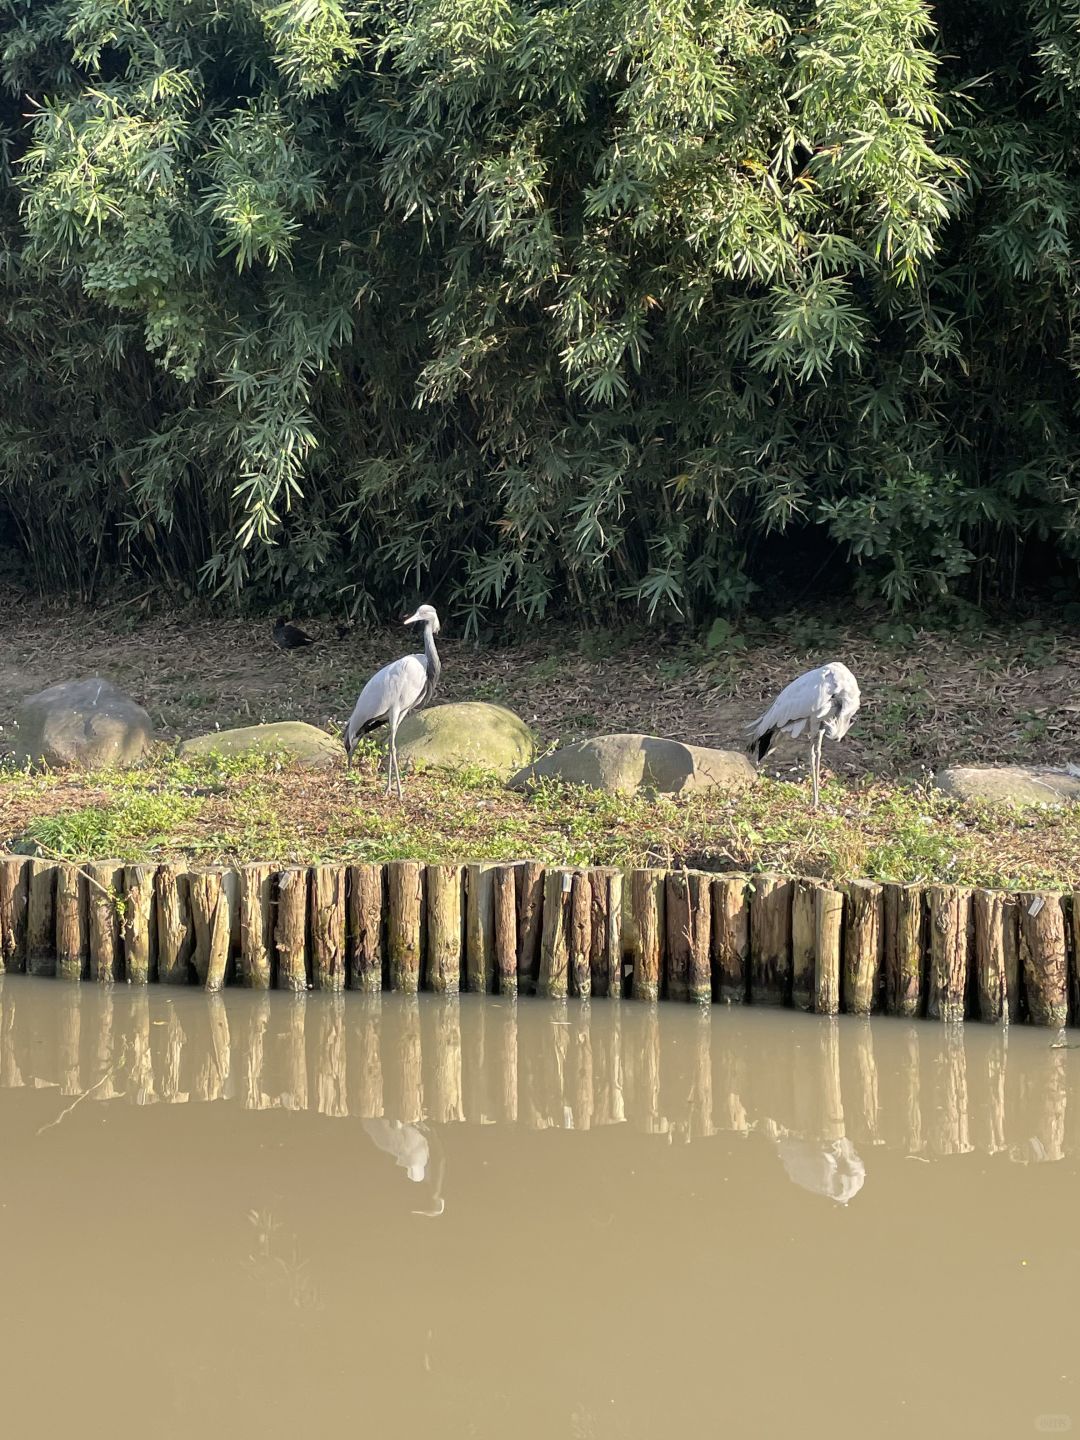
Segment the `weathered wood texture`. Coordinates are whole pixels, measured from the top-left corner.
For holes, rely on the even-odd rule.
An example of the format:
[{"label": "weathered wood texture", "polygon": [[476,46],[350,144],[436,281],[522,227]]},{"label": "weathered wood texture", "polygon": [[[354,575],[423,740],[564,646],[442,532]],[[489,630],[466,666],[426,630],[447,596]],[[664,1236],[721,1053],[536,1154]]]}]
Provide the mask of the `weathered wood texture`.
[{"label": "weathered wood texture", "polygon": [[543,922],[540,947],[540,966],[536,992],[547,998],[561,998],[567,996],[569,980],[569,928],[573,875],[570,870],[550,869],[545,873],[543,896]]},{"label": "weathered wood texture", "polygon": [[219,991],[225,984],[230,954],[231,920],[228,897],[220,872],[214,871],[192,872],[189,878],[189,890],[195,934],[195,943],[192,960],[198,982],[209,992]]},{"label": "weathered wood texture", "polygon": [[1019,896],[1020,946],[1024,988],[1031,1020],[1036,1025],[1058,1027],[1066,1024],[1068,1008],[1067,953],[1064,909],[1060,897],[1054,894],[1026,893]]},{"label": "weathered wood texture", "polygon": [[801,879],[794,882],[792,905],[792,1004],[797,1009],[808,1011],[814,1009],[817,944],[816,939],[816,893],[820,886],[820,881]]},{"label": "weathered wood texture", "polygon": [[490,862],[470,863],[466,868],[466,988],[473,993],[493,993],[495,988],[494,897],[495,866]]},{"label": "weathered wood texture", "polygon": [[630,878],[630,911],[632,942],[632,994],[635,999],[652,1002],[660,998],[662,978],[665,921],[666,871],[639,869],[633,871]]},{"label": "weathered wood texture", "polygon": [[89,951],[89,931],[88,886],[86,877],[79,866],[65,863],[58,868],[56,883],[56,975],[67,980],[81,980],[88,969]]},{"label": "weathered wood texture", "polygon": [[971,891],[956,887],[934,886],[929,889],[929,919],[930,939],[928,1013],[930,1018],[951,1022],[964,1019],[968,972],[969,926],[971,911]]},{"label": "weathered wood texture", "polygon": [[883,895],[885,1007],[888,1014],[912,1017],[919,1013],[925,988],[926,964],[926,935],[925,904],[922,890],[917,886],[890,884],[885,886]]},{"label": "weathered wood texture", "polygon": [[26,969],[26,939],[29,863],[25,857],[0,857],[0,969],[0,973],[20,973]]},{"label": "weathered wood texture", "polygon": [[590,960],[592,917],[592,885],[588,872],[580,871],[574,873],[572,880],[568,946],[569,954],[569,993],[583,999],[590,998],[592,991],[592,976]]},{"label": "weathered wood texture", "polygon": [[710,945],[711,941],[711,908],[708,878],[697,872],[679,870],[670,872],[667,877],[665,898],[667,951],[666,988],[667,997],[676,1000],[701,1002],[711,999],[712,989]]},{"label": "weathered wood texture", "polygon": [[456,994],[460,991],[465,947],[464,917],[465,913],[464,866],[452,864],[431,864],[426,871],[428,930],[426,960],[426,985],[429,990],[442,994]]},{"label": "weathered wood texture", "polygon": [[1019,959],[1018,911],[1014,899],[1002,893],[979,889],[973,893],[974,949],[977,990],[978,1018],[986,1022],[995,1023],[1007,1018],[1014,1018],[1019,1009]]},{"label": "weathered wood texture", "polygon": [[350,868],[348,878],[348,907],[347,952],[350,986],[366,994],[378,993],[383,989],[384,969],[384,922],[386,883],[384,866],[365,862]]},{"label": "weathered wood texture", "polygon": [[194,930],[191,917],[188,876],[170,866],[160,866],[156,879],[155,894],[158,945],[158,978],[165,984],[188,984],[190,957],[194,943]]},{"label": "weathered wood texture", "polygon": [[273,922],[274,876],[272,868],[264,864],[250,864],[243,867],[240,874],[240,936],[238,978],[243,986],[262,991],[272,988],[273,980]]},{"label": "weathered wood texture", "polygon": [[346,870],[343,866],[321,865],[312,869],[310,885],[311,944],[313,984],[316,989],[334,992],[344,991],[346,978]]},{"label": "weathered wood texture", "polygon": [[773,874],[764,874],[754,878],[750,904],[750,993],[753,1004],[783,1005],[790,994],[792,955],[792,904],[793,882]]},{"label": "weathered wood texture", "polygon": [[120,934],[120,912],[123,894],[123,869],[116,861],[99,861],[87,865],[89,917],[89,957],[91,978],[102,983],[110,983],[122,977]]},{"label": "weathered wood texture", "polygon": [[495,867],[494,918],[497,993],[505,997],[516,997],[518,992],[517,873],[520,867],[512,863]]},{"label": "weathered wood texture", "polygon": [[144,985],[156,977],[157,964],[156,945],[156,929],[154,903],[156,866],[148,864],[133,864],[124,868],[124,906],[123,929],[124,975],[130,984]]},{"label": "weathered wood texture", "polygon": [[845,1007],[850,1014],[869,1015],[876,1006],[881,967],[882,943],[882,887],[871,882],[855,881],[846,886],[845,924],[843,947],[844,954],[842,996]]},{"label": "weathered wood texture", "polygon": [[55,974],[55,893],[58,864],[53,860],[35,858],[30,861],[27,921],[27,973],[47,976]]},{"label": "weathered wood texture", "polygon": [[526,861],[521,864],[517,878],[518,990],[523,994],[535,993],[538,984],[543,919],[544,867],[538,862]]},{"label": "weathered wood texture", "polygon": [[595,868],[589,875],[590,892],[590,941],[589,958],[591,977],[591,993],[597,997],[622,998],[622,901],[623,877],[619,871]]},{"label": "weathered wood texture", "polygon": [[749,999],[749,918],[748,881],[745,875],[728,875],[712,880],[711,885],[711,939],[713,992],[717,1000],[730,1004],[742,1004]]},{"label": "weathered wood texture", "polygon": [[388,864],[387,948],[391,989],[399,993],[416,994],[419,988],[422,955],[423,891],[423,873],[421,865],[416,861],[402,860]]},{"label": "weathered wood texture", "polygon": [[308,987],[307,948],[307,915],[308,871],[292,867],[279,872],[277,889],[277,904],[274,925],[274,948],[276,952],[278,987],[296,993],[305,992]]},{"label": "weathered wood texture", "polygon": [[841,891],[822,886],[815,893],[815,954],[814,1009],[818,1014],[833,1016],[838,1014],[840,1006],[842,941],[845,898]]}]

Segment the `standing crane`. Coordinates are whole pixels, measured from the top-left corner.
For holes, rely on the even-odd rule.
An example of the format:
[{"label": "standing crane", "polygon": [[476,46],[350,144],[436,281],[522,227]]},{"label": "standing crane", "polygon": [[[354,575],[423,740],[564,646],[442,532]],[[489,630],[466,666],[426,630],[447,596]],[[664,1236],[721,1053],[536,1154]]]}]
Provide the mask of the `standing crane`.
[{"label": "standing crane", "polygon": [[433,639],[440,629],[437,613],[431,605],[423,604],[403,622],[408,625],[423,624],[424,653],[405,656],[383,667],[365,685],[357,701],[344,733],[344,744],[350,765],[356,744],[361,735],[383,723],[388,723],[390,734],[387,791],[388,795],[396,777],[398,799],[403,798],[396,746],[397,730],[405,716],[425,703],[434,695],[442,667]]},{"label": "standing crane", "polygon": [[832,662],[799,676],[781,692],[770,708],[750,726],[751,739],[748,749],[760,762],[770,750],[777,731],[796,739],[806,731],[810,746],[810,760],[814,809],[819,805],[821,748],[824,737],[838,741],[846,735],[861,705],[860,689],[851,671],[840,662]]}]

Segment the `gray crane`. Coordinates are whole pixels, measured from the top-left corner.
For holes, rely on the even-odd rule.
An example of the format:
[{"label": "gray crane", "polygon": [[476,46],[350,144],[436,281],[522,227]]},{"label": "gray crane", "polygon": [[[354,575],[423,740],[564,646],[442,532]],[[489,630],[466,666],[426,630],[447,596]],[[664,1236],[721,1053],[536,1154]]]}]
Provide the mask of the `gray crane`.
[{"label": "gray crane", "polygon": [[419,708],[434,695],[441,671],[441,663],[433,640],[440,628],[437,613],[431,605],[423,604],[403,622],[408,625],[422,623],[424,635],[424,652],[400,658],[383,667],[365,685],[357,701],[344,733],[344,744],[350,765],[356,744],[361,735],[383,723],[388,723],[390,732],[387,789],[388,795],[396,777],[398,799],[403,798],[396,746],[396,737],[401,720],[413,710]]},{"label": "gray crane", "polygon": [[784,733],[796,740],[806,731],[810,746],[810,759],[814,809],[819,805],[821,748],[824,737],[838,741],[846,735],[862,702],[859,687],[851,671],[840,662],[832,662],[799,676],[781,692],[769,709],[750,726],[751,739],[748,749],[760,762],[770,750],[777,732]]}]

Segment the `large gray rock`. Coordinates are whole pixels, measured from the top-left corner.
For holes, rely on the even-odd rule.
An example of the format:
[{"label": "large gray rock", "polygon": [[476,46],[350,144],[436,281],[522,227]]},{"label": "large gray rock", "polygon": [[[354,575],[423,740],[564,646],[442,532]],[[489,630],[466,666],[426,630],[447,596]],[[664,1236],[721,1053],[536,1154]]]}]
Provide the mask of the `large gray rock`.
[{"label": "large gray rock", "polygon": [[58,683],[24,699],[17,712],[16,762],[60,768],[75,767],[86,770],[131,765],[139,760],[152,739],[152,723],[146,711],[120,689],[104,679],[94,678]]},{"label": "large gray rock", "polygon": [[180,754],[193,757],[222,756],[277,755],[304,768],[315,769],[328,769],[344,760],[344,750],[341,743],[316,727],[302,722],[278,722],[214,732],[187,740],[180,745]]},{"label": "large gray rock", "polygon": [[399,760],[419,768],[430,767],[454,770],[477,765],[504,777],[510,776],[533,758],[535,751],[534,737],[524,722],[513,712],[498,705],[481,702],[462,702],[435,706],[408,715],[399,728],[397,743]]},{"label": "large gray rock", "polygon": [[516,789],[546,777],[613,793],[634,794],[643,791],[675,795],[702,788],[742,789],[753,781],[755,772],[747,756],[741,752],[700,747],[668,739],[632,733],[601,736],[561,748],[522,770],[510,783]]},{"label": "large gray rock", "polygon": [[1069,770],[1045,767],[1001,766],[997,767],[949,767],[936,773],[933,782],[937,788],[949,795],[962,800],[1020,806],[1032,804],[1059,804],[1080,800],[1080,773],[1073,773]]}]

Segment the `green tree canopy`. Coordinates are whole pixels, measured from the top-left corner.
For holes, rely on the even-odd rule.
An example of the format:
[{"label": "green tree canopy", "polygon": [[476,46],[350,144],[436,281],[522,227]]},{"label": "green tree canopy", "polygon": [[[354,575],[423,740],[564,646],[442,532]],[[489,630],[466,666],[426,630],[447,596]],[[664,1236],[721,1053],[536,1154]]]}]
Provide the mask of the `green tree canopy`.
[{"label": "green tree canopy", "polygon": [[709,615],[741,603],[809,534],[822,558],[898,606],[1012,584],[1028,539],[1073,563],[1080,550],[1074,417],[1080,20],[1058,0],[734,0],[358,0],[0,0],[3,165],[0,491],[42,580],[87,591],[120,566],[173,583],[381,606],[420,587],[475,621],[495,604],[533,615],[561,607]]}]

